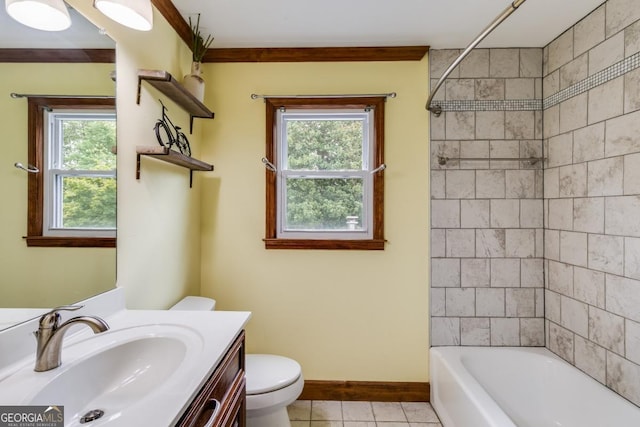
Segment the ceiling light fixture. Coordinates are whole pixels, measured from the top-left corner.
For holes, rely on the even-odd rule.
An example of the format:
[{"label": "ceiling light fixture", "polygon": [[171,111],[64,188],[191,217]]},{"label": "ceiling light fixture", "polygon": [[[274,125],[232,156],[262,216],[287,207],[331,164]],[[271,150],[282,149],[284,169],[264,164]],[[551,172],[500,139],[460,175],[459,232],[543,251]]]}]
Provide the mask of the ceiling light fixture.
[{"label": "ceiling light fixture", "polygon": [[136,30],[145,31],[151,30],[153,25],[153,12],[150,0],[94,0],[94,7],[111,19],[123,25]]},{"label": "ceiling light fixture", "polygon": [[25,25],[36,29],[48,31],[60,31],[69,28],[71,24],[70,16],[66,6],[63,0],[5,0],[5,5],[7,13],[15,20]]}]

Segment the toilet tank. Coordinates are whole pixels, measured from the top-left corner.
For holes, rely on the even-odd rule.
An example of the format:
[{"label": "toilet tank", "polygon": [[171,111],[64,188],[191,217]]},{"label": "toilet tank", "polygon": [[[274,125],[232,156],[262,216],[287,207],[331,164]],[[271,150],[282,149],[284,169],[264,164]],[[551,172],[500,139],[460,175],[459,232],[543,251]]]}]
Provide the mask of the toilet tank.
[{"label": "toilet tank", "polygon": [[216,301],[210,298],[198,296],[187,296],[170,308],[170,310],[197,311],[211,311],[215,310]]}]

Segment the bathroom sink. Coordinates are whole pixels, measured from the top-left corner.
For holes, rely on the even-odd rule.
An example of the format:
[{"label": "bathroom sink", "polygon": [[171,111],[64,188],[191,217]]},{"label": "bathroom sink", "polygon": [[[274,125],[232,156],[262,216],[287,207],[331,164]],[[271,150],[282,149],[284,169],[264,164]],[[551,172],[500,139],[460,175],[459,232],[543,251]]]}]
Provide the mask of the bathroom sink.
[{"label": "bathroom sink", "polygon": [[28,404],[35,405],[48,405],[63,400],[67,417],[71,414],[82,416],[90,410],[97,409],[105,411],[105,415],[119,413],[134,401],[151,393],[172,375],[184,361],[187,349],[184,343],[176,338],[162,337],[145,337],[114,346],[78,362],[47,383],[33,398]]},{"label": "bathroom sink", "polygon": [[[25,365],[6,378],[0,380],[0,400],[7,401],[2,395],[12,396],[16,403],[26,405],[64,405],[65,426],[100,425],[113,421],[118,424],[137,407],[160,393],[172,393],[182,377],[187,375],[203,346],[202,337],[195,331],[185,326],[171,325],[145,325],[115,330],[92,336],[64,347],[62,351],[62,366],[46,372],[33,372],[33,364]],[[103,411],[103,415],[89,424],[81,424],[81,419],[88,413],[95,410]]]}]

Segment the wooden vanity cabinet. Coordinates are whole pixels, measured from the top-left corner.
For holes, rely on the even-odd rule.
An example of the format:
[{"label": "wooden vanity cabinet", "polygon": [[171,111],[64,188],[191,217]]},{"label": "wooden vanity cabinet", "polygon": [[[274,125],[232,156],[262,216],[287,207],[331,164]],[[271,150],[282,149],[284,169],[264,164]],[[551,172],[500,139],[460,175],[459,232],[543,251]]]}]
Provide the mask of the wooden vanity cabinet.
[{"label": "wooden vanity cabinet", "polygon": [[178,427],[246,427],[246,396],[244,331],[242,331],[235,340],[221,362],[209,378],[176,425]]}]

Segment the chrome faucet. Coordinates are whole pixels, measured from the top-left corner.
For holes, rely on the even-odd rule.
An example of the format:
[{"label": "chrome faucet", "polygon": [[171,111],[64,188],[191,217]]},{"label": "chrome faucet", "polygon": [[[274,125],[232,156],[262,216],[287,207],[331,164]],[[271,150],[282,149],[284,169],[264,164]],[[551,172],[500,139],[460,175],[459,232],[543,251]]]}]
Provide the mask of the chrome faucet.
[{"label": "chrome faucet", "polygon": [[80,316],[72,318],[61,324],[60,321],[61,316],[59,311],[76,311],[84,306],[64,306],[56,308],[45,314],[40,318],[38,331],[33,332],[37,340],[37,349],[35,366],[34,370],[37,372],[47,371],[58,367],[61,363],[61,353],[63,337],[66,331],[75,324],[85,324],[91,328],[95,334],[104,332],[110,328],[105,321],[97,317],[91,316]]}]

